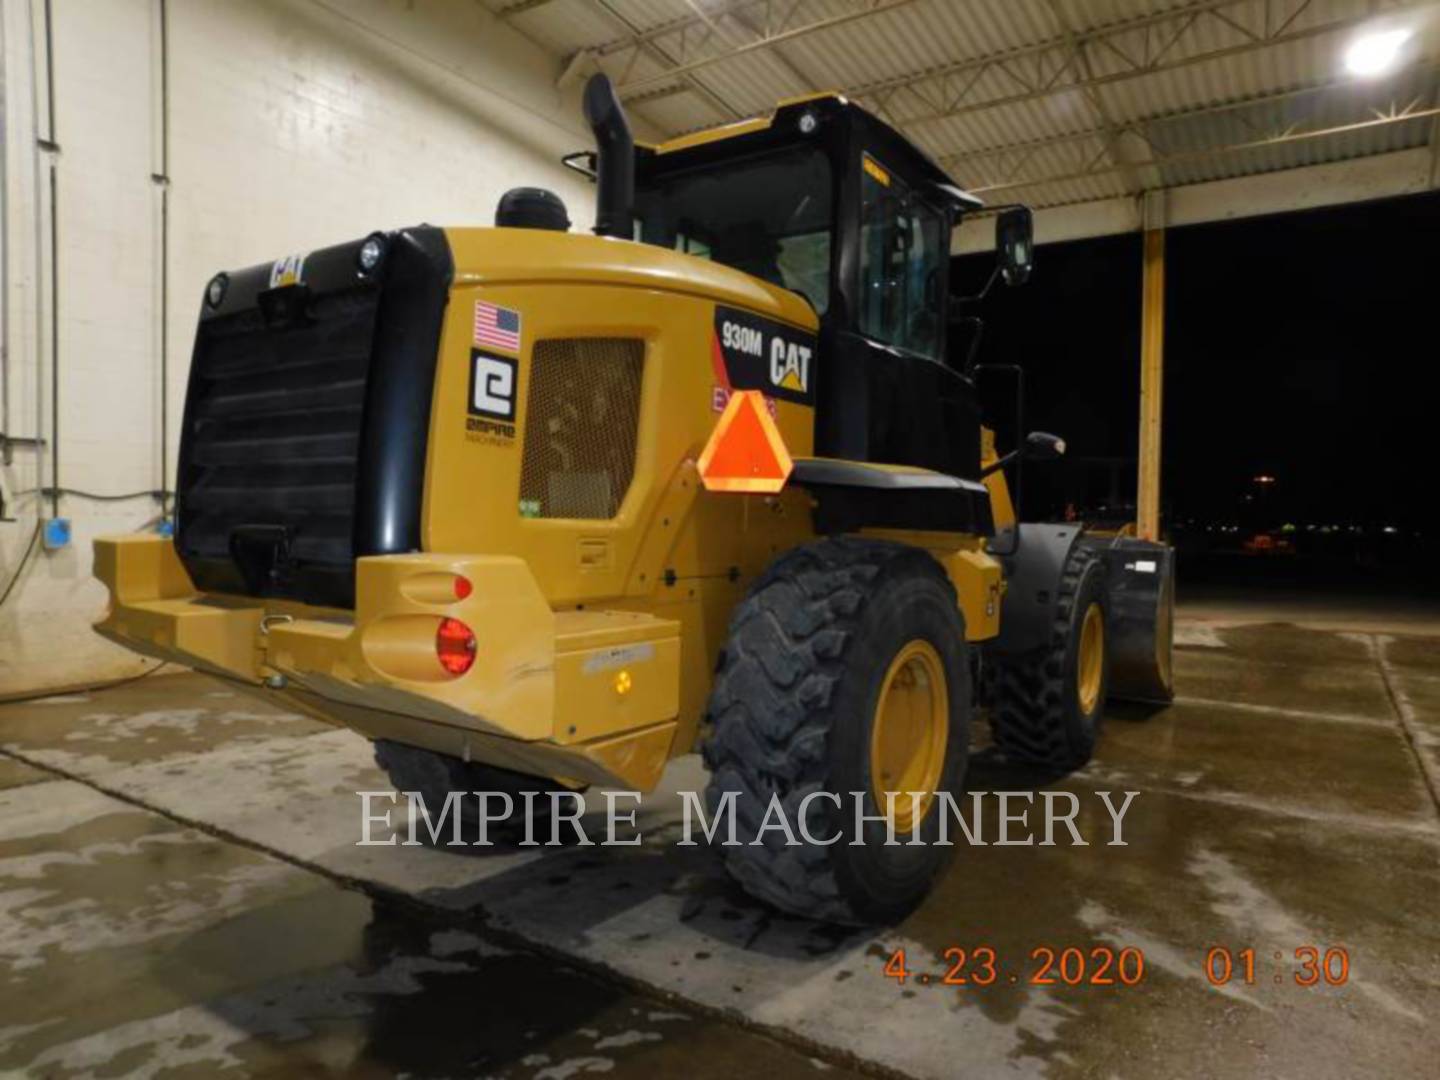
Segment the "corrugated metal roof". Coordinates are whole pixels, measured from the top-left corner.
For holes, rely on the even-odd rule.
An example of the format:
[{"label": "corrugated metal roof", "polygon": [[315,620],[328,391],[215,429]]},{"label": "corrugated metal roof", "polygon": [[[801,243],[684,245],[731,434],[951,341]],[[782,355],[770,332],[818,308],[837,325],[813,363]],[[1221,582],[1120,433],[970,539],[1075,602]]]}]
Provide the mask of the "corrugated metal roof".
[{"label": "corrugated metal roof", "polygon": [[[1009,192],[1041,208],[1422,146],[1431,138],[1440,101],[1440,5],[1426,0],[870,0],[483,0],[488,7],[556,56],[611,75],[630,108],[667,136],[769,111],[779,99],[819,90],[844,91],[901,129],[968,186]],[[1401,63],[1391,75],[1363,81],[1346,75],[1342,56],[1350,41],[1372,27],[1411,30]]]}]

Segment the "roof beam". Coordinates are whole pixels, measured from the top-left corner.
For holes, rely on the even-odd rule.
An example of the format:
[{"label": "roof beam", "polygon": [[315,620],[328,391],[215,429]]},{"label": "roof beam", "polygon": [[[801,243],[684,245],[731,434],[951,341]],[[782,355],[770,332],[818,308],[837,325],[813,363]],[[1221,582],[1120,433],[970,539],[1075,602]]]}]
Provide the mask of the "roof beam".
[{"label": "roof beam", "polygon": [[[756,26],[740,9],[741,5],[734,5],[720,14],[708,15],[699,0],[686,0],[688,6],[694,10],[718,36],[725,38],[732,47],[741,43],[721,26],[721,19],[727,17],[752,39],[762,38],[767,31]],[[773,51],[774,58],[806,92],[815,90],[814,82],[777,46]]]},{"label": "roof beam", "polygon": [[1431,188],[1440,187],[1440,115],[1432,121],[1429,143],[1430,151],[1429,184]]},{"label": "roof beam", "polygon": [[[1428,177],[1429,185],[1432,189],[1440,187],[1440,115],[1432,120],[1429,139],[1430,161]],[[1437,88],[1434,104],[1440,107],[1440,88]]]},{"label": "roof beam", "polygon": [[[1166,59],[1175,46],[1218,8],[1261,3],[1265,0],[1194,0],[1189,4],[1065,37],[960,62],[939,68],[849,88],[846,92],[855,99],[903,89],[915,91],[924,102],[923,85],[938,80],[944,90],[946,81],[960,77],[965,83],[960,93],[948,96],[948,105],[925,112],[898,116],[899,123],[910,127],[1076,91],[1086,91],[1168,71],[1243,55],[1255,51],[1352,29],[1375,17],[1370,4],[1364,5],[1364,13],[1297,28],[1294,15],[1261,34],[1248,35],[1243,42]],[[1160,48],[1137,59],[1118,48],[1110,50],[1127,66],[1102,74],[1066,76],[1070,69],[1063,58],[1075,44],[1104,46],[1137,31],[1145,31],[1147,43],[1152,29],[1179,23]],[[993,71],[1005,71],[1021,59],[1032,61],[1036,72],[1051,71],[1043,85],[979,99],[971,96],[981,77]],[[1396,0],[1383,8],[1388,12],[1420,7],[1427,0]]]},{"label": "roof beam", "polygon": [[[1127,192],[1134,193],[1140,186],[1135,165],[1127,160],[1121,146],[1121,130],[1096,88],[1092,86],[1083,91],[1086,101],[1100,123],[1099,136],[1109,159],[1119,170]],[[1084,77],[1093,80],[1094,72],[1087,50],[1087,43],[1078,40],[1076,31],[1058,0],[1048,0],[1048,7],[1071,51],[1071,61]]]},{"label": "roof beam", "polygon": [[[1116,125],[1113,130],[1118,137],[1135,136],[1145,140],[1153,152],[1163,153],[1163,141],[1152,129],[1218,113],[1237,112],[1358,85],[1364,81],[1352,75],[1270,93],[1216,103],[1194,108],[1147,115]],[[990,160],[1029,154],[1040,148],[1100,140],[1107,132],[1106,128],[1098,126],[1058,136],[1046,136],[947,154],[938,158],[939,164],[948,169],[972,165]],[[1432,60],[1424,60],[1397,71],[1397,77],[1440,73]],[[1435,103],[1440,106],[1440,91]]]},{"label": "roof beam", "polygon": [[515,1],[494,12],[496,19],[507,20],[524,13],[550,4],[554,0],[515,0]]},{"label": "roof beam", "polygon": [[[996,65],[1043,56],[1066,48],[1068,42],[1062,36],[1003,50],[983,56],[971,57],[940,66],[895,76],[854,87],[847,91],[853,96],[866,96],[876,93],[910,88],[925,82],[980,72]],[[1166,45],[1158,51],[1161,56],[1173,46],[1175,39],[1190,29],[1201,14],[1216,8],[1237,3],[1242,0],[1191,0],[1191,2],[1161,11],[1073,34],[1074,42],[1084,44],[1148,29],[1169,22],[1181,22],[1182,26]]]},{"label": "roof beam", "polygon": [[[1426,192],[1427,149],[1420,147],[1273,171],[1190,183],[1166,189],[1165,224],[1170,227],[1239,219]],[[1143,211],[1133,196],[1120,195],[1097,198],[1087,196],[1050,204],[1035,211],[1035,244],[1039,245],[1138,231],[1143,227]],[[952,252],[961,255],[993,250],[994,226],[984,220],[996,212],[988,209],[972,215],[954,234]]]},{"label": "roof beam", "polygon": [[[827,16],[787,29],[768,29],[756,39],[691,60],[662,73],[624,82],[618,89],[623,99],[682,75],[689,75],[698,70],[742,56],[770,49],[778,45],[822,31],[866,19],[913,4],[917,0],[863,0],[860,7],[840,14]],[[693,23],[690,19],[671,25],[671,33]]]},{"label": "roof beam", "polygon": [[[1278,135],[1167,155],[1160,155],[1151,163],[1157,168],[1207,160],[1217,157],[1392,125],[1440,117],[1440,105],[1423,109],[1411,107],[1363,121],[1311,130],[1290,131]],[[973,194],[984,195],[1047,184],[1071,182],[1105,176],[1118,171],[1118,167],[1112,165],[1057,175],[1052,175],[971,188]]]},{"label": "roof beam", "polygon": [[[691,90],[706,100],[730,120],[742,117],[742,113],[715,91],[690,75],[678,69],[676,59],[654,41],[641,41],[636,37],[636,50],[647,52],[666,68],[666,77],[678,77]],[[639,29],[614,7],[609,0],[590,0],[591,4],[614,23],[634,35],[639,35]]]},{"label": "roof beam", "polygon": [[598,55],[607,55],[677,33],[681,34],[694,27],[708,24],[734,12],[765,2],[769,7],[769,0],[736,0],[730,3],[714,7],[704,15],[693,14],[659,24],[646,30],[602,43],[593,49]]}]

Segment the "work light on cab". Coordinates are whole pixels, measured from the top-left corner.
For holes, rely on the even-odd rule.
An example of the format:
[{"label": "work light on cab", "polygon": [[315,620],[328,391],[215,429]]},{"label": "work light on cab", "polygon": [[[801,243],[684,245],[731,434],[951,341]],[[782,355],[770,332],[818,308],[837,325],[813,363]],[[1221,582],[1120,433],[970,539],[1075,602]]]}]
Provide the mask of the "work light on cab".
[{"label": "work light on cab", "polygon": [[224,299],[228,286],[228,276],[222,272],[213,276],[206,288],[206,303],[213,310],[219,308]]},{"label": "work light on cab", "polygon": [[368,237],[362,244],[357,254],[357,263],[361,273],[367,275],[372,273],[378,268],[386,253],[386,239],[382,234],[376,233]]},{"label": "work light on cab", "polygon": [[440,621],[436,634],[436,654],[441,665],[450,675],[458,677],[466,673],[474,663],[477,646],[476,639],[470,628],[459,620],[447,617]]}]

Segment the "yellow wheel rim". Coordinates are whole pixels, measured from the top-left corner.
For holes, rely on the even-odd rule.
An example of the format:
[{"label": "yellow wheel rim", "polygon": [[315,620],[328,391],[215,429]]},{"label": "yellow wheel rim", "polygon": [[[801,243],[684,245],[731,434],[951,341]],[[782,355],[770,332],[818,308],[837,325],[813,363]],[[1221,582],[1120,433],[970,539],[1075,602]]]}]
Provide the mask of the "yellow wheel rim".
[{"label": "yellow wheel rim", "polygon": [[[877,700],[870,745],[870,769],[873,798],[883,813],[887,806],[887,791],[896,793],[893,818],[897,832],[909,832],[927,813],[942,774],[948,739],[949,715],[948,693],[942,660],[933,646],[924,640],[913,640],[901,648],[889,665]],[[917,809],[906,791],[924,792]]]},{"label": "yellow wheel rim", "polygon": [[1083,622],[1077,661],[1077,691],[1081,712],[1087,714],[1093,711],[1098,703],[1103,679],[1105,642],[1103,613],[1099,603],[1092,603],[1087,610]]}]

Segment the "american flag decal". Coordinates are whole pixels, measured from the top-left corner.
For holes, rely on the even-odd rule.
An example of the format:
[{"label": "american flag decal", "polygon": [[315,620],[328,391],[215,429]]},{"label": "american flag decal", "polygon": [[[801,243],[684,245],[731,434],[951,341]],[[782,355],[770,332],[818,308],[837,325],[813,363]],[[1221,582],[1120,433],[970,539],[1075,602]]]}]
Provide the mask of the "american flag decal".
[{"label": "american flag decal", "polygon": [[520,349],[521,335],[521,317],[519,312],[481,301],[475,301],[473,333],[475,345],[492,347],[518,353]]}]

